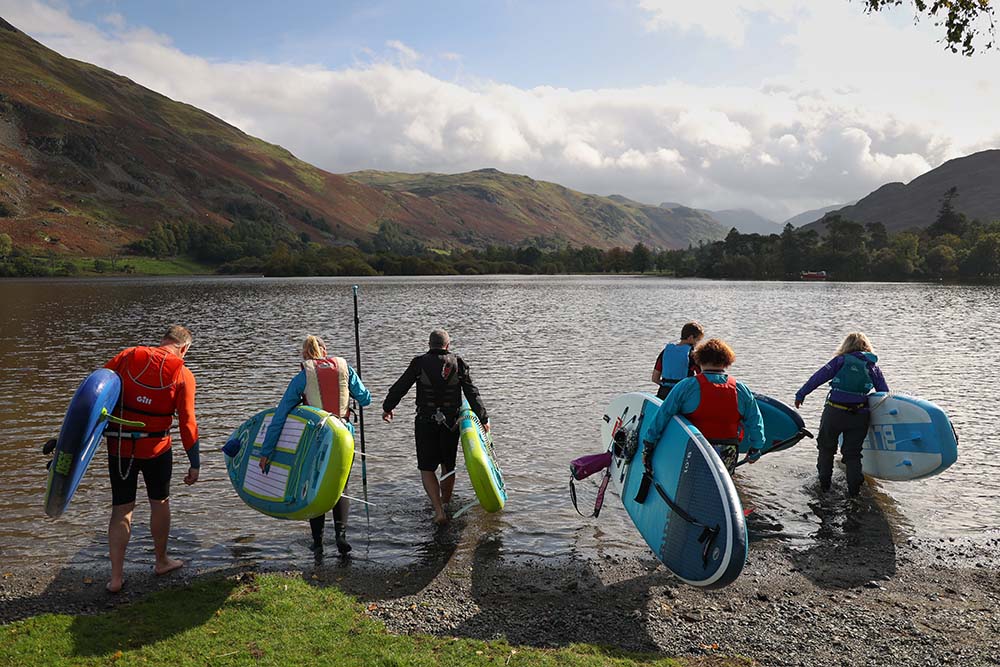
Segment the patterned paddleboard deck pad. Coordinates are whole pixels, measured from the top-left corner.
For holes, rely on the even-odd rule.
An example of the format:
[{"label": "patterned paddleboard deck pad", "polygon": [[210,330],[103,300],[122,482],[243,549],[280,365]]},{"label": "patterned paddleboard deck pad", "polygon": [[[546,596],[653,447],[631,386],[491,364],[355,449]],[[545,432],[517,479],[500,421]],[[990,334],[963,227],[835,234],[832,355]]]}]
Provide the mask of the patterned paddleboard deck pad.
[{"label": "patterned paddleboard deck pad", "polygon": [[234,456],[226,456],[227,471],[234,488],[245,503],[261,512],[278,518],[301,519],[320,515],[330,510],[342,494],[353,460],[353,438],[343,422],[330,414],[309,406],[298,406],[290,413],[280,434],[266,474],[260,468],[260,453],[274,413],[273,409],[259,413],[239,426],[229,438],[241,441],[240,451]]},{"label": "patterned paddleboard deck pad", "polygon": [[[733,582],[742,571],[747,557],[748,540],[742,506],[734,485],[714,449],[684,417],[673,417],[656,445],[653,457],[654,480],[661,490],[695,522],[688,521],[670,507],[655,487],[650,488],[643,503],[636,500],[643,475],[642,459],[645,435],[661,401],[648,393],[629,393],[614,399],[605,411],[602,427],[603,444],[613,452],[611,472],[613,486],[619,494],[627,512],[649,547],[664,565],[685,582],[699,587],[720,588]],[[631,447],[615,448],[614,433],[620,429],[626,429]]]},{"label": "patterned paddleboard deck pad", "polygon": [[864,473],[875,478],[892,481],[904,481],[920,479],[939,474],[954,463],[958,456],[956,434],[950,421],[942,409],[930,401],[903,394],[873,393],[868,399],[871,418],[868,436],[863,446],[862,464]]}]

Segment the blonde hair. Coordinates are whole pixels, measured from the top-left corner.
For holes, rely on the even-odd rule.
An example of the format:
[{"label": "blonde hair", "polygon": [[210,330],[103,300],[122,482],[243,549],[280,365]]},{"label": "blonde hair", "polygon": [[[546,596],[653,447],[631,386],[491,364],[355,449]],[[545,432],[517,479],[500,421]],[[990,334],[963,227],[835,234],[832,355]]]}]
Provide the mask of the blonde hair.
[{"label": "blonde hair", "polygon": [[326,345],[322,338],[312,335],[308,335],[303,343],[302,352],[303,359],[323,359],[326,355]]},{"label": "blonde hair", "polygon": [[842,355],[849,354],[853,352],[873,352],[872,346],[866,335],[860,332],[854,332],[848,334],[838,349],[836,355]]}]

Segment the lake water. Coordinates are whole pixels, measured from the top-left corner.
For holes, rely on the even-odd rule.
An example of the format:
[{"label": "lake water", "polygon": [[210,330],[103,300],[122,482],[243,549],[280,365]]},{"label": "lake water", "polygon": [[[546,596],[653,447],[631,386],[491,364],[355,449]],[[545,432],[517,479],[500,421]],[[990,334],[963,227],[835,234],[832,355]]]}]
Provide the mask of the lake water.
[{"label": "lake water", "polygon": [[[889,386],[937,402],[951,415],[960,439],[959,461],[942,475],[925,481],[879,484],[877,500],[895,536],[966,536],[994,530],[1000,521],[1000,482],[992,449],[1000,411],[989,369],[997,349],[1000,290],[991,287],[879,284],[728,282],[622,277],[363,278],[360,293],[364,380],[375,399],[365,416],[371,510],[369,528],[361,504],[353,504],[351,534],[357,557],[390,564],[433,559],[439,546],[415,466],[409,394],[389,426],[379,419],[383,394],[415,354],[425,351],[428,330],[441,325],[451,332],[454,349],[468,361],[488,408],[509,491],[508,508],[494,516],[473,509],[451,527],[454,543],[485,533],[501,537],[504,556],[550,558],[648,552],[616,499],[610,497],[599,520],[581,518],[572,510],[567,490],[569,460],[600,449],[599,430],[604,407],[620,392],[654,389],[648,381],[657,352],[691,318],[731,344],[739,355],[731,372],[755,390],[791,402],[796,389],[831,356],[847,331],[863,330],[871,337]],[[197,410],[202,439],[202,481],[190,488],[181,483],[187,460],[178,450],[172,493],[172,552],[204,566],[260,561],[293,566],[310,560],[307,523],[275,520],[247,508],[231,489],[219,448],[235,426],[259,410],[275,404],[298,367],[301,341],[308,332],[323,335],[332,351],[355,363],[351,279],[184,278],[176,279],[0,281],[0,409],[5,459],[0,471],[0,560],[7,569],[39,562],[104,562],[110,497],[104,452],[99,452],[66,514],[54,521],[42,513],[46,474],[40,444],[57,433],[69,399],[81,379],[126,345],[156,343],[168,323],[185,323],[196,337],[186,361],[198,380]],[[738,483],[747,504],[757,507],[750,537],[809,544],[823,527],[815,507],[815,449],[809,440],[739,472]],[[141,485],[130,561],[151,559],[147,509]],[[802,408],[807,427],[816,432],[824,394],[817,390]],[[461,474],[456,490],[463,504],[473,497]],[[347,493],[361,496],[359,463]],[[594,485],[583,483],[583,504],[591,502]]]}]

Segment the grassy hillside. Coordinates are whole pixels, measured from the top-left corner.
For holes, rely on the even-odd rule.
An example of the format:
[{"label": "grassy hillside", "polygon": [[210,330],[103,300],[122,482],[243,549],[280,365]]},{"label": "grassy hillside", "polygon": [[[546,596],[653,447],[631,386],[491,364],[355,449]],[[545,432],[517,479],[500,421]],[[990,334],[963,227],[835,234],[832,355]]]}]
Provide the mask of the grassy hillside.
[{"label": "grassy hillside", "polygon": [[545,239],[579,245],[588,244],[603,248],[618,246],[629,247],[639,242],[661,248],[682,248],[701,240],[714,240],[724,237],[725,229],[707,213],[686,208],[667,209],[635,202],[619,196],[605,197],[581,193],[551,182],[538,181],[526,176],[503,173],[495,169],[484,169],[460,174],[408,173],[369,171],[352,172],[347,176],[385,191],[405,195],[404,201],[420,201],[428,212],[432,211],[436,225],[443,225],[456,237],[473,246],[486,239],[482,229],[489,229],[491,239],[512,242],[525,238]]},{"label": "grassy hillside", "polygon": [[326,172],[300,160],[281,147],[260,140],[195,107],[174,101],[109,71],[59,55],[0,19],[0,206],[0,234],[8,234],[20,251],[37,255],[108,257],[162,229],[238,228],[227,238],[245,252],[247,234],[266,245],[316,243],[328,246],[351,245],[370,239],[388,222],[401,237],[432,247],[454,248],[531,243],[630,247],[640,241],[652,246],[675,248],[718,237],[724,232],[708,215],[658,211],[640,204],[583,194],[552,184],[490,170],[455,175],[358,173],[355,178]]}]

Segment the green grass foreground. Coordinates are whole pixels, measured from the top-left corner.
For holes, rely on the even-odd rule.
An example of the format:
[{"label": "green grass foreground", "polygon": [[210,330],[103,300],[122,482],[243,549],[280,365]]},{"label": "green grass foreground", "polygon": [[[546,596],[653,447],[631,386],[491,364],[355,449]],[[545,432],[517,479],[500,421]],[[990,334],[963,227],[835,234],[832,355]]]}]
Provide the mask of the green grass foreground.
[{"label": "green grass foreground", "polygon": [[[336,588],[313,587],[304,580],[266,574],[258,577],[203,579],[186,588],[158,592],[140,601],[97,616],[42,615],[0,627],[0,665],[168,665],[172,666],[291,665],[465,666],[471,665],[538,666],[557,665],[580,666],[681,665],[706,664],[703,660],[680,661],[580,644],[558,649],[517,648],[503,641],[483,641],[422,636],[393,636],[380,623],[366,617],[362,605]],[[713,666],[747,664],[739,660],[709,660]]]}]

